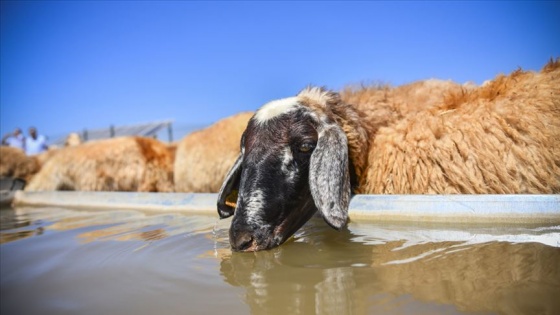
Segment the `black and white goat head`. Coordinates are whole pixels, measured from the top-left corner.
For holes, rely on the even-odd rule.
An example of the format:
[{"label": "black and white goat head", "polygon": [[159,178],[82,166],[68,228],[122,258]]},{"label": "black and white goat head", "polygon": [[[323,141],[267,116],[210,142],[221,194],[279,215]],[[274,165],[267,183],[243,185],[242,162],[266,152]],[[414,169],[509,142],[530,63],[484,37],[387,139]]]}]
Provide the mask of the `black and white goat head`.
[{"label": "black and white goat head", "polygon": [[[273,248],[283,243],[318,211],[329,225],[337,230],[345,226],[348,216],[348,208],[351,192],[351,166],[349,162],[347,136],[337,122],[331,108],[335,108],[341,102],[339,94],[315,87],[309,87],[300,92],[297,96],[270,102],[260,108],[250,120],[241,140],[241,153],[227,175],[219,193],[218,202],[218,211],[221,219],[234,215],[229,232],[230,243],[234,251],[257,251]],[[237,192],[237,201],[233,203],[229,202]]]}]

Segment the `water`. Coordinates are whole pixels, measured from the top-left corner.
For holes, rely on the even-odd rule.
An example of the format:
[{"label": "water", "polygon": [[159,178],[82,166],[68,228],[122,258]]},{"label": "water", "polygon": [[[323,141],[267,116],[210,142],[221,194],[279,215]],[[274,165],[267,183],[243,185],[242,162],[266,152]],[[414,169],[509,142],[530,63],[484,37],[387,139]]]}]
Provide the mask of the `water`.
[{"label": "water", "polygon": [[331,229],[318,218],[313,219],[285,244],[273,250],[255,253],[231,253],[227,237],[230,220],[219,220],[214,216],[174,214],[158,215],[135,211],[78,211],[56,208],[0,209],[0,314],[327,314],[560,314],[560,227],[510,227],[438,225],[421,224],[409,225],[384,223],[350,222],[348,229],[338,232]]}]

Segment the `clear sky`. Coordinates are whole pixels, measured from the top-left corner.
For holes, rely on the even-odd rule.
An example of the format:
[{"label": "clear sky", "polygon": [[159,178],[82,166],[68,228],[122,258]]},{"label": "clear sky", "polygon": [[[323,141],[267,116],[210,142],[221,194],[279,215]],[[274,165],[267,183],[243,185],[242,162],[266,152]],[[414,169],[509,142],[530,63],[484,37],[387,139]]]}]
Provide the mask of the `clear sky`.
[{"label": "clear sky", "polygon": [[172,119],[178,138],[187,126],[205,125],[237,112],[256,109],[270,100],[293,95],[310,83],[338,90],[348,84],[380,82],[397,85],[428,78],[450,79],[462,83],[469,81],[479,84],[501,73],[508,73],[518,68],[537,71],[552,57],[560,57],[560,2],[518,1],[355,2],[347,1],[274,2],[88,1],[2,1],[0,25],[0,130],[1,136],[19,126],[26,133],[28,126],[34,126],[53,141],[73,131]]}]

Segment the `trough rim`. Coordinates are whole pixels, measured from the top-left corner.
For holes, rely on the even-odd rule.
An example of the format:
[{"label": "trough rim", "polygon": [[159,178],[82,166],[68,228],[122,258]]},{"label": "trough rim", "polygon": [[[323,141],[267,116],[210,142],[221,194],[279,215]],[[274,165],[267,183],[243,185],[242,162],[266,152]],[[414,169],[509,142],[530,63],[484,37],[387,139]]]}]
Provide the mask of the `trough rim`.
[{"label": "trough rim", "polygon": [[[554,195],[356,195],[352,197],[349,208],[350,221],[425,222],[512,224],[560,224],[560,195]],[[14,207],[59,207],[75,209],[102,210],[137,210],[162,213],[172,212],[213,215],[217,216],[216,204],[218,195],[214,193],[172,193],[57,191],[38,192],[16,191],[12,205]]]}]

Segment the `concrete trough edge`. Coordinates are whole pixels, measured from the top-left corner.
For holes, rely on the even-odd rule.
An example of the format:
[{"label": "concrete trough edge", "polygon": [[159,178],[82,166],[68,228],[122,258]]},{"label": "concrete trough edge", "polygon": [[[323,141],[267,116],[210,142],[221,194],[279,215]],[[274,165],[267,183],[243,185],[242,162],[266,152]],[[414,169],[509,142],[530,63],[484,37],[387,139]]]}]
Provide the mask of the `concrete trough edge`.
[{"label": "concrete trough edge", "polygon": [[[523,224],[560,224],[560,195],[354,195],[349,206],[350,220],[359,220],[423,222],[441,222]],[[14,196],[13,207],[31,206],[72,208],[71,209],[110,210],[122,209],[161,212],[173,212],[217,215],[216,204],[217,194],[209,193],[154,193],[132,192],[89,192],[63,191],[33,192],[17,191]]]}]

